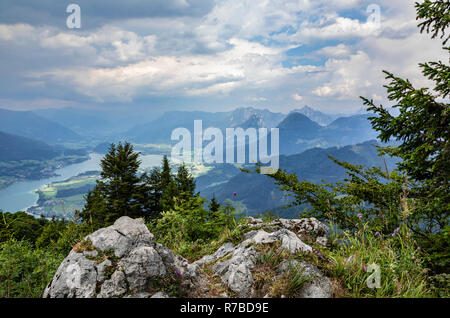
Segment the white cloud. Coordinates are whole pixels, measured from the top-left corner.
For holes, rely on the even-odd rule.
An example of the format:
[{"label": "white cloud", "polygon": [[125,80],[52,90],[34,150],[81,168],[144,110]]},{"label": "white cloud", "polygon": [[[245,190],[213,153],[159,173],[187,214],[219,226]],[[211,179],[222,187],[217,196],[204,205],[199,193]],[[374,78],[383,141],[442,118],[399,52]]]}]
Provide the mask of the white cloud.
[{"label": "white cloud", "polygon": [[366,93],[368,88],[374,84],[374,79],[378,77],[374,74],[370,74],[370,70],[372,69],[372,62],[369,56],[364,51],[358,51],[347,59],[329,59],[326,63],[325,67],[327,82],[316,88],[313,92],[316,96],[323,97],[332,97],[340,99],[351,99]]},{"label": "white cloud", "polygon": [[[0,50],[3,57],[0,61],[5,78],[15,78],[19,87],[23,86],[23,91],[44,91],[50,96],[52,87],[64,88],[68,95],[88,97],[96,101],[131,102],[137,98],[187,96],[224,99],[232,94],[243,101],[264,101],[292,108],[300,100],[325,109],[337,101],[351,105],[360,104],[359,95],[372,96],[381,102],[385,97],[383,69],[391,70],[421,85],[430,84],[422,79],[417,63],[428,60],[445,59],[445,54],[440,48],[440,42],[418,34],[414,8],[410,1],[380,0],[381,12],[381,25],[368,23],[362,19],[342,14],[340,10],[358,11],[364,15],[369,1],[357,0],[282,0],[278,1],[230,0],[218,0],[210,12],[203,16],[162,16],[116,20],[97,29],[76,31],[49,26],[33,26],[25,24],[0,24]],[[315,49],[310,53],[287,57],[286,50],[295,47],[309,48],[310,43]],[[191,1],[173,0],[171,6],[189,10]],[[294,66],[283,66],[287,59],[294,59]],[[13,57],[16,64],[10,67],[7,59]],[[303,61],[297,66],[296,58]]]},{"label": "white cloud", "polygon": [[292,98],[296,101],[300,102],[303,101],[304,98],[297,93],[296,93],[292,95]]},{"label": "white cloud", "polygon": [[351,48],[346,45],[341,43],[336,46],[330,46],[324,47],[319,50],[315,51],[313,54],[322,56],[333,57],[346,57],[350,55],[351,53]]},{"label": "white cloud", "polygon": [[130,101],[135,97],[148,94],[163,95],[199,96],[217,94],[226,94],[238,87],[262,87],[275,84],[277,78],[283,77],[285,70],[280,65],[276,65],[280,58],[281,49],[269,48],[260,44],[232,38],[229,42],[233,49],[210,56],[186,56],[182,57],[166,56],[156,56],[137,63],[117,67],[103,68],[80,68],[48,71],[43,73],[30,73],[29,76],[36,79],[49,76],[56,82],[61,82],[74,86],[78,93],[96,98],[100,101],[108,101],[116,99],[122,101]]}]

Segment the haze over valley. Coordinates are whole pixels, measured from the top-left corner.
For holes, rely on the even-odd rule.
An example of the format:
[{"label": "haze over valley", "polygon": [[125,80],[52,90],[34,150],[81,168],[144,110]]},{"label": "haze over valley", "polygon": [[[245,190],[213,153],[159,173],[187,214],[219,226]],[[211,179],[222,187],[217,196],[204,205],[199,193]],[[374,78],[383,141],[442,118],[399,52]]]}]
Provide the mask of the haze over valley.
[{"label": "haze over valley", "polygon": [[[215,113],[200,111],[169,111],[152,120],[143,118],[135,121],[129,120],[119,128],[114,124],[121,120],[121,114],[104,114],[100,111],[69,109],[44,109],[37,111],[22,111],[0,110],[3,124],[0,133],[0,181],[0,209],[7,211],[26,210],[36,216],[72,218],[75,210],[83,209],[85,194],[94,187],[99,176],[100,158],[107,153],[112,142],[131,141],[142,155],[142,173],[160,165],[162,154],[170,157],[171,147],[177,142],[171,139],[172,130],[181,127],[193,131],[194,120],[202,120],[203,128],[216,127],[225,132],[226,128],[278,128],[280,132],[280,168],[296,173],[306,179],[317,183],[322,180],[337,181],[345,176],[326,156],[332,155],[343,160],[350,159],[361,164],[383,166],[375,151],[376,133],[371,127],[366,115],[357,114],[349,116],[326,114],[306,106],[285,114],[251,108],[238,108],[232,111]],[[280,191],[274,190],[273,181],[262,176],[244,174],[239,168],[253,168],[247,160],[246,164],[189,164],[191,171],[196,178],[197,188],[201,195],[209,199],[214,195],[222,203],[233,200],[244,212],[256,215],[270,211],[282,211],[282,206],[287,202]],[[11,188],[20,193],[21,197],[11,195]],[[269,190],[264,196],[267,200],[261,201],[259,196]],[[233,192],[239,192],[238,198],[233,197]]]}]

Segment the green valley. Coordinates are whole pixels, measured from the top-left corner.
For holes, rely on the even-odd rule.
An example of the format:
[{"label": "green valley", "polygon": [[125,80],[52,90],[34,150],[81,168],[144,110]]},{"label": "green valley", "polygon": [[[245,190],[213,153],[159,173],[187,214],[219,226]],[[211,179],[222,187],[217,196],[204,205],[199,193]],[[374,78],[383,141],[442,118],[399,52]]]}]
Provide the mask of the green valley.
[{"label": "green valley", "polygon": [[40,195],[36,205],[29,208],[27,212],[37,216],[70,218],[74,216],[74,212],[81,209],[84,205],[85,201],[85,196],[89,191],[93,189],[99,176],[99,171],[89,171],[63,181],[51,183],[36,191]]}]

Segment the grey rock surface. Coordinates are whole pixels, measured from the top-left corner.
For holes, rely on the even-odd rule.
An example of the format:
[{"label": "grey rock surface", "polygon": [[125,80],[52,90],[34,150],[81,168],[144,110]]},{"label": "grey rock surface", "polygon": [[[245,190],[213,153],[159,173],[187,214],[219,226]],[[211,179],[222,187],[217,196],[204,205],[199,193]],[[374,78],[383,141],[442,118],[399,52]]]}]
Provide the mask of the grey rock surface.
[{"label": "grey rock surface", "polygon": [[152,282],[157,282],[161,278],[170,275],[180,275],[183,288],[190,289],[195,285],[200,273],[198,265],[188,263],[185,259],[172,253],[169,249],[153,242],[153,236],[141,219],[132,219],[128,217],[120,217],[113,225],[99,230],[85,237],[84,241],[91,245],[93,249],[81,251],[78,243],[60,265],[52,280],[45,290],[42,297],[57,298],[71,297],[82,298],[88,298],[97,297],[101,298],[122,297],[129,295],[145,295],[148,291]]},{"label": "grey rock surface", "polygon": [[[210,288],[218,290],[216,297],[254,297],[256,288],[253,274],[261,260],[261,249],[274,248],[287,257],[276,267],[277,275],[283,275],[293,268],[300,271],[310,279],[300,290],[300,297],[311,298],[323,298],[332,297],[333,291],[331,281],[315,266],[306,262],[297,260],[302,253],[312,253],[313,249],[309,244],[317,244],[326,246],[328,228],[314,218],[294,220],[280,219],[265,224],[261,219],[249,218],[249,230],[244,235],[243,241],[236,245],[230,242],[225,243],[212,254],[190,263],[182,257],[173,253],[170,249],[153,241],[153,236],[141,219],[132,219],[128,217],[120,217],[113,225],[101,229],[85,237],[83,244],[77,244],[60,265],[51,281],[44,291],[43,297],[58,298],[70,297],[89,298],[95,297],[102,298],[122,297],[127,298],[165,298],[173,296],[166,293],[164,286],[157,285],[162,281],[175,280],[181,289],[190,291],[189,295],[201,296],[209,293]],[[213,283],[202,270],[207,266],[211,266],[212,274],[216,277]]]}]

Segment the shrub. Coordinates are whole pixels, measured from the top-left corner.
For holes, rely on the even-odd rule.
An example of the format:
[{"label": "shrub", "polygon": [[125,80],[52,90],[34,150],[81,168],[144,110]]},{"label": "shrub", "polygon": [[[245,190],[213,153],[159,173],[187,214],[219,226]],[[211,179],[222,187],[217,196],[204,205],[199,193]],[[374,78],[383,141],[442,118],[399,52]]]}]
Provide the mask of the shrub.
[{"label": "shrub", "polygon": [[24,241],[18,241],[14,239],[9,241],[0,243],[0,297],[41,297],[46,286],[51,280],[58,267],[62,261],[65,255],[50,248],[43,249],[39,248],[34,249],[31,243]]},{"label": "shrub", "polygon": [[51,246],[58,251],[67,255],[74,246],[79,242],[87,235],[92,232],[90,228],[85,224],[79,224],[74,222],[70,222],[61,233],[60,238]]},{"label": "shrub", "polygon": [[225,232],[227,237],[240,234],[234,232],[238,223],[233,210],[230,206],[221,207],[218,211],[213,211],[205,209],[205,200],[197,196],[184,200],[177,200],[173,210],[163,212],[160,218],[149,224],[150,231],[154,234],[157,241],[173,250],[176,253],[191,259],[200,256],[205,250],[212,246],[216,246],[215,241],[220,239],[225,240]]}]

